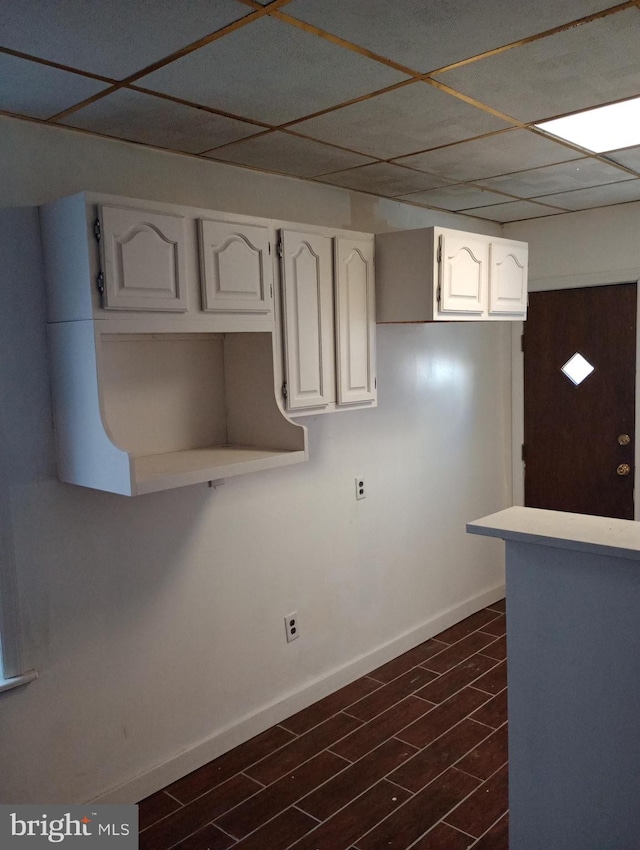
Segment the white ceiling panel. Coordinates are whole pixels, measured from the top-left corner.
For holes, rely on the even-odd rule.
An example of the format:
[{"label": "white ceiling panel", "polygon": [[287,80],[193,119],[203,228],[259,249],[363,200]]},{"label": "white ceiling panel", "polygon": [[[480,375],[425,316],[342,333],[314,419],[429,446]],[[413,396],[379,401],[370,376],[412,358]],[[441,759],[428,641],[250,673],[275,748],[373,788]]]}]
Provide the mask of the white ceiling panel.
[{"label": "white ceiling panel", "polygon": [[397,163],[445,176],[457,181],[470,181],[502,174],[527,168],[533,168],[578,157],[577,153],[571,149],[526,130],[515,129],[502,132],[486,137],[445,147],[400,159]]},{"label": "white ceiling panel", "polygon": [[261,127],[215,114],[155,96],[131,90],[122,89],[100,99],[63,119],[64,124],[120,138],[192,153],[197,153],[261,132]]},{"label": "white ceiling panel", "polygon": [[245,117],[274,124],[280,124],[405,80],[407,76],[358,54],[343,49],[325,40],[271,18],[262,18],[141,79],[138,85]]},{"label": "white ceiling panel", "polygon": [[418,192],[402,196],[403,200],[411,201],[452,211],[463,210],[472,207],[478,207],[498,204],[506,200],[505,196],[496,193],[471,186],[461,184],[428,191]]},{"label": "white ceiling panel", "polygon": [[610,159],[627,167],[640,172],[640,146],[636,146],[615,151],[608,152],[605,156]]},{"label": "white ceiling panel", "polygon": [[168,55],[250,13],[250,9],[234,0],[191,0],[187,3],[167,2],[163,0],[92,0],[2,0],[0,15],[0,45],[81,70],[117,79],[122,79]]},{"label": "white ceiling panel", "polygon": [[474,0],[429,0],[393,0],[294,0],[281,9],[284,13],[312,24],[421,73],[428,72],[599,11],[612,5],[611,0],[530,0],[515,7],[513,0],[495,0],[491,3]]},{"label": "white ceiling panel", "polygon": [[626,10],[486,58],[439,75],[438,79],[454,89],[476,98],[509,116],[528,122],[539,121],[559,115],[635,95],[640,91],[640,63],[638,59],[638,45],[640,41],[640,9],[634,7]]},{"label": "white ceiling panel", "polygon": [[448,181],[441,177],[412,170],[388,163],[375,163],[361,167],[324,176],[322,181],[356,190],[365,191],[389,197],[404,194],[409,192],[434,188],[447,185]]},{"label": "white ceiling panel", "polygon": [[608,165],[591,158],[582,158],[574,161],[482,180],[484,186],[526,198],[568,191],[632,179],[633,175],[612,165]]},{"label": "white ceiling panel", "polygon": [[577,210],[632,201],[640,200],[640,178],[629,181],[603,186],[592,187],[554,195],[548,195],[541,198],[542,202],[556,204],[570,210]]},{"label": "white ceiling panel", "polygon": [[504,128],[505,122],[437,89],[425,83],[417,82],[320,116],[296,124],[295,129],[301,133],[383,159],[393,158],[419,150],[449,143]]},{"label": "white ceiling panel", "polygon": [[285,133],[276,131],[212,151],[206,155],[222,161],[255,167],[269,171],[277,171],[298,176],[311,177],[360,165],[370,162],[370,158]]},{"label": "white ceiling panel", "polygon": [[527,201],[515,201],[502,204],[466,210],[465,214],[503,223],[560,214],[564,212],[564,210]]},{"label": "white ceiling panel", "polygon": [[5,54],[0,53],[0,109],[31,117],[48,118],[99,92],[108,88],[108,84],[49,66]]}]

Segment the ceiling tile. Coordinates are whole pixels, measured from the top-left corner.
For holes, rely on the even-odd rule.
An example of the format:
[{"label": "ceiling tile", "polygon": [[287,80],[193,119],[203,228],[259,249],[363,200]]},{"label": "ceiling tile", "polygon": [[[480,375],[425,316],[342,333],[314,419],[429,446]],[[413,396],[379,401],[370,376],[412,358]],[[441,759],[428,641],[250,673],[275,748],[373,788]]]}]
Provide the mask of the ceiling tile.
[{"label": "ceiling tile", "polygon": [[141,79],[139,85],[241,116],[274,124],[280,124],[405,80],[407,76],[365,57],[347,50],[292,26],[271,18],[262,18]]},{"label": "ceiling tile", "polygon": [[568,162],[482,180],[483,185],[490,189],[495,189],[526,198],[574,190],[598,185],[631,180],[633,175],[614,166],[605,164],[591,158],[584,158]]},{"label": "ceiling tile", "polygon": [[505,122],[427,84],[417,82],[297,124],[294,129],[304,134],[384,159],[392,158],[424,149],[484,134],[505,127]]},{"label": "ceiling tile", "polygon": [[428,3],[417,0],[327,0],[294,0],[281,9],[284,13],[300,19],[420,72],[424,73],[599,11],[611,5],[613,0],[563,0],[557,3],[546,0],[529,0],[514,10],[513,0],[495,0],[491,3],[479,3],[475,0],[434,0]]},{"label": "ceiling tile", "polygon": [[215,159],[298,176],[310,177],[364,164],[372,160],[366,157],[282,132],[274,131],[246,141],[214,150],[205,155]]},{"label": "ceiling tile", "polygon": [[578,210],[608,205],[630,201],[640,200],[640,178],[628,181],[602,186],[592,187],[564,193],[544,196],[540,201],[556,204],[570,210]]},{"label": "ceiling tile", "polygon": [[63,119],[63,124],[129,140],[194,153],[198,153],[260,132],[263,128],[242,121],[231,119],[155,96],[125,89],[121,89],[100,99]]},{"label": "ceiling tile", "polygon": [[455,89],[473,97],[512,117],[528,122],[542,120],[610,101],[636,95],[640,89],[640,64],[638,60],[638,42],[640,38],[640,10],[634,7],[533,42],[493,55],[439,75],[438,79]]},{"label": "ceiling tile", "polygon": [[494,221],[503,223],[560,214],[565,211],[552,207],[526,201],[515,201],[502,204],[466,210],[465,214],[472,215]]},{"label": "ceiling tile", "polygon": [[604,156],[610,159],[629,168],[633,169],[640,172],[640,146],[636,146],[609,152]]},{"label": "ceiling tile", "polygon": [[365,166],[324,176],[323,181],[351,189],[365,191],[389,197],[399,195],[413,191],[429,189],[443,186],[449,182],[440,177],[412,170],[388,163],[375,163]]},{"label": "ceiling tile", "polygon": [[399,199],[442,208],[452,211],[456,211],[474,207],[496,204],[505,201],[505,197],[496,193],[466,185],[461,184],[433,190],[404,195]]},{"label": "ceiling tile", "polygon": [[470,181],[506,173],[546,165],[580,156],[575,151],[527,130],[514,129],[486,137],[445,147],[400,159],[397,164],[409,165],[415,168],[446,176],[453,180]]},{"label": "ceiling tile", "polygon": [[70,72],[9,55],[0,53],[0,109],[35,118],[48,118],[89,97],[107,88],[107,84]]},{"label": "ceiling tile", "polygon": [[122,79],[164,57],[248,14],[251,10],[233,0],[191,0],[187,3],[153,2],[146,0],[112,0],[89,3],[85,0],[65,0],[61,2],[46,0],[2,0],[2,15],[0,21],[0,42],[2,46],[82,70],[118,79]]}]

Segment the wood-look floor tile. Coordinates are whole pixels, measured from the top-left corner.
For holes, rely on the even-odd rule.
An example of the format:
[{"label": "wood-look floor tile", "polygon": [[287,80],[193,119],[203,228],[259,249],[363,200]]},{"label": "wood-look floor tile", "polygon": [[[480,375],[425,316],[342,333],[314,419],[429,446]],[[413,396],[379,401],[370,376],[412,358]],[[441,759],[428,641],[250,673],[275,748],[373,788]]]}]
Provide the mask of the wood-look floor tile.
[{"label": "wood-look floor tile", "polygon": [[299,801],[296,806],[320,820],[325,820],[384,777],[417,752],[415,748],[392,737],[338,775],[328,781]]},{"label": "wood-look floor tile", "polygon": [[236,844],[235,840],[218,829],[210,824],[175,846],[172,850],[227,850]]},{"label": "wood-look floor tile", "polygon": [[342,710],[365,697],[372,692],[382,687],[380,682],[368,677],[362,677],[296,714],[279,724],[294,733],[300,735]]},{"label": "wood-look floor tile", "polygon": [[339,713],[315,727],[310,731],[292,741],[276,752],[249,768],[246,773],[254,779],[265,784],[270,784],[296,768],[304,762],[362,725],[360,721],[345,714]]},{"label": "wood-look floor tile", "polygon": [[180,808],[180,804],[163,791],[160,791],[142,800],[138,805],[139,829],[141,831],[161,819]]},{"label": "wood-look floor tile", "polygon": [[[352,761],[356,761],[388,738],[395,735],[416,720],[432,710],[432,704],[413,696],[409,696],[385,712],[330,747],[332,751]],[[396,735],[403,740],[404,736]]]},{"label": "wood-look floor tile", "polygon": [[365,836],[355,842],[359,850],[405,850],[420,838],[448,812],[476,788],[480,781],[451,767],[436,780],[419,792]]},{"label": "wood-look floor tile", "polygon": [[472,794],[445,817],[445,822],[475,837],[481,837],[508,809],[508,771],[506,765],[484,783]]},{"label": "wood-look floor tile", "polygon": [[433,709],[427,714],[396,734],[398,738],[419,748],[425,747],[484,703],[489,699],[488,695],[469,687],[467,687]]},{"label": "wood-look floor tile", "polygon": [[500,661],[505,660],[507,656],[507,651],[506,636],[499,638],[489,645],[482,649],[482,654]]},{"label": "wood-look floor tile", "polygon": [[507,691],[505,690],[495,696],[478,710],[471,715],[472,719],[484,724],[493,728],[497,728],[506,722],[508,717],[507,704]]},{"label": "wood-look floor tile", "polygon": [[506,599],[503,598],[497,602],[492,604],[487,607],[490,609],[502,613],[506,613]]},{"label": "wood-look floor tile", "polygon": [[[505,661],[499,663],[491,669],[483,676],[473,682],[473,687],[491,694],[496,695],[507,687],[507,665]],[[477,658],[484,657],[478,654]]]},{"label": "wood-look floor tile", "polygon": [[[507,725],[505,724],[467,754],[464,759],[455,766],[464,771],[483,780],[487,779],[508,760],[508,734]],[[484,727],[478,727],[484,731]]]},{"label": "wood-look floor tile", "polygon": [[215,824],[238,839],[243,838],[305,795],[349,765],[347,761],[325,750],[314,757],[252,797],[217,820]]},{"label": "wood-look floor tile", "polygon": [[360,836],[378,823],[391,812],[397,809],[410,795],[405,791],[383,780],[345,807],[300,841],[295,844],[291,850],[344,850]]},{"label": "wood-look floor tile", "polygon": [[478,724],[465,719],[444,734],[429,746],[419,752],[399,767],[388,776],[389,780],[413,792],[417,792],[432,781],[439,775],[476,747],[487,736],[489,730]]},{"label": "wood-look floor tile", "polygon": [[442,641],[448,644],[453,644],[481,628],[483,628],[499,616],[496,612],[490,611],[483,609],[468,617],[441,633],[437,635],[437,640]]},{"label": "wood-look floor tile", "polygon": [[368,721],[419,689],[436,678],[436,674],[419,666],[413,668],[359,701],[345,709],[346,713],[364,721]]},{"label": "wood-look floor tile", "polygon": [[296,736],[277,725],[262,733],[168,786],[165,790],[183,803],[187,803],[230,778],[245,768],[293,740]]},{"label": "wood-look floor tile", "polygon": [[369,677],[386,684],[446,648],[446,645],[435,639],[430,639],[373,671],[368,674]]},{"label": "wood-look floor tile", "polygon": [[304,813],[294,808],[290,808],[235,845],[233,850],[284,850],[291,845],[317,825],[317,821]]},{"label": "wood-look floor tile", "polygon": [[467,685],[471,684],[476,679],[488,671],[496,664],[494,660],[476,653],[460,663],[447,672],[437,677],[434,681],[417,691],[415,695],[437,704],[444,701]]},{"label": "wood-look floor tile", "polygon": [[481,627],[481,631],[499,637],[506,635],[506,615],[498,615],[497,617]]},{"label": "wood-look floor tile", "polygon": [[445,673],[472,655],[486,647],[495,640],[494,636],[484,634],[480,632],[474,632],[436,655],[423,662],[421,666],[438,673]]},{"label": "wood-look floor tile", "polygon": [[234,806],[239,804],[260,789],[260,785],[244,775],[239,774],[160,821],[140,834],[140,850],[165,850],[194,833]]},{"label": "wood-look floor tile", "polygon": [[508,831],[508,814],[503,817],[473,846],[473,850],[509,850]]},{"label": "wood-look floor tile", "polygon": [[441,822],[433,828],[421,839],[411,847],[411,850],[468,850],[476,840]]}]

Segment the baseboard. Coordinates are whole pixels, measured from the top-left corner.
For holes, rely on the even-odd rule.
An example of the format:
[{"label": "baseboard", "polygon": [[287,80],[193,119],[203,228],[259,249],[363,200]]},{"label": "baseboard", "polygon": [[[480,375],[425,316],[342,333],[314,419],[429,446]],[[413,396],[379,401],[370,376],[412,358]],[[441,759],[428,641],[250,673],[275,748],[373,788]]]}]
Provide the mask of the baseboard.
[{"label": "baseboard", "polygon": [[148,796],[283,720],[430,638],[475,612],[504,597],[506,587],[502,583],[439,614],[406,633],[337,669],[327,675],[239,720],[232,725],[217,731],[210,737],[186,751],[89,801],[96,803],[133,803]]}]

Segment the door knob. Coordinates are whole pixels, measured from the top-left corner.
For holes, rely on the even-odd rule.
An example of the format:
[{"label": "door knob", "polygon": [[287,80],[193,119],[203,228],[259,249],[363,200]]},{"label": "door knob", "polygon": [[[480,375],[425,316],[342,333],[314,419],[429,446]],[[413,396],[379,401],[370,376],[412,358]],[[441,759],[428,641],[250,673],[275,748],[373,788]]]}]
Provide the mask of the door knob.
[{"label": "door knob", "polygon": [[625,463],[618,465],[616,473],[620,476],[624,476],[629,475],[631,469],[629,464]]},{"label": "door knob", "polygon": [[630,436],[627,434],[620,434],[618,438],[618,441],[619,445],[624,446],[628,445],[630,442]]}]

